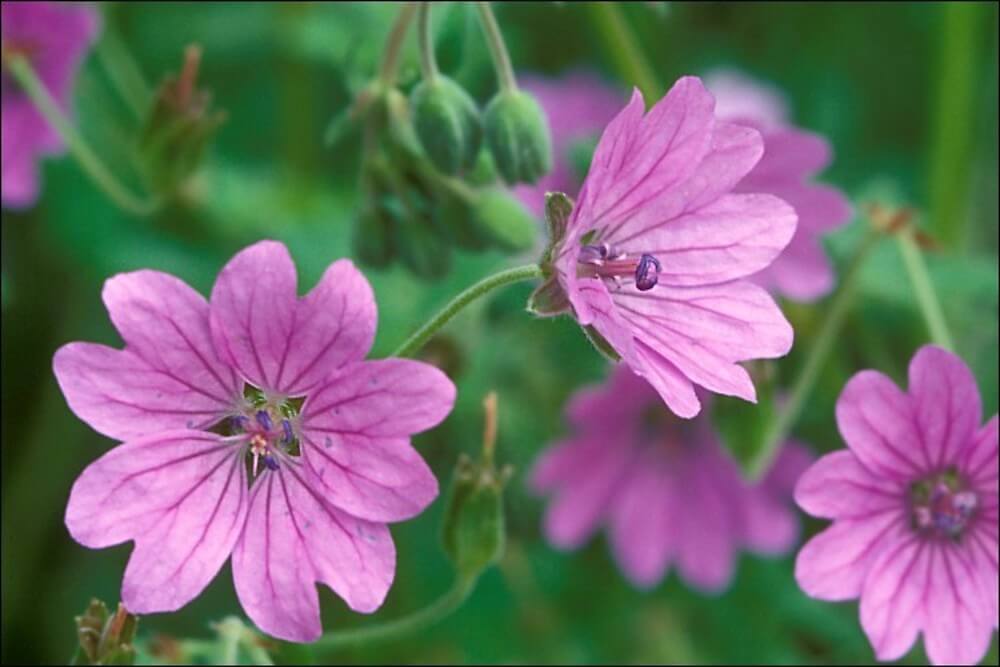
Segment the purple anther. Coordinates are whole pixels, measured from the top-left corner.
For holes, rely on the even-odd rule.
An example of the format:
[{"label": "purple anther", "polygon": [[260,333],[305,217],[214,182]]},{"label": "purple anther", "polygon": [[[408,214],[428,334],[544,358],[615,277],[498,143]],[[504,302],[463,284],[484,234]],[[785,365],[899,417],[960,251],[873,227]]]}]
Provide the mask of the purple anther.
[{"label": "purple anther", "polygon": [[661,269],[660,262],[653,256],[649,254],[642,254],[635,271],[635,280],[636,288],[641,291],[647,291],[655,287],[658,281],[658,274]]},{"label": "purple anther", "polygon": [[235,433],[246,432],[249,428],[250,425],[249,420],[246,416],[238,415],[230,417],[230,424],[231,430]]},{"label": "purple anther", "polygon": [[265,431],[269,431],[273,428],[273,424],[270,416],[267,411],[263,410],[256,411],[256,419],[258,423]]},{"label": "purple anther", "polygon": [[282,441],[286,445],[290,444],[294,439],[294,434],[289,419],[282,419],[281,423],[284,435]]},{"label": "purple anther", "polygon": [[269,454],[265,454],[262,458],[267,468],[273,471],[278,470],[279,466],[277,459],[273,455]]}]

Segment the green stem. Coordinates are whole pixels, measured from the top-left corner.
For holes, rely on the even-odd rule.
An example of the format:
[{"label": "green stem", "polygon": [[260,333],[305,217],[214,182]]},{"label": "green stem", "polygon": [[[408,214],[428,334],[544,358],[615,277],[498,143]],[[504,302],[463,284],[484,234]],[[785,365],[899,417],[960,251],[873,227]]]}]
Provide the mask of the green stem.
[{"label": "green stem", "polygon": [[615,68],[623,79],[639,87],[649,105],[663,94],[664,88],[652,67],[641,51],[638,38],[632,30],[622,12],[620,4],[615,2],[594,2],[586,4],[590,11],[591,22],[602,40]]},{"label": "green stem", "polygon": [[23,56],[13,55],[5,58],[4,64],[45,119],[59,134],[84,171],[99,188],[120,208],[136,215],[145,216],[154,212],[160,203],[155,199],[141,198],[134,194],[119,181],[104,164],[86,141],[64,116],[28,61]]},{"label": "green stem", "polygon": [[406,357],[414,354],[443,326],[466,306],[480,297],[499,287],[522,281],[542,277],[541,269],[536,265],[527,265],[509,269],[487,277],[466,289],[449,302],[446,306],[404,341],[389,357]]},{"label": "green stem", "polygon": [[856,250],[841,280],[839,290],[828,307],[818,335],[815,339],[804,364],[792,387],[788,400],[771,424],[764,439],[763,446],[749,462],[748,471],[751,479],[759,479],[770,467],[782,444],[796,422],[842,327],[855,295],[861,267],[880,234],[871,228]]},{"label": "green stem", "polygon": [[501,92],[517,92],[517,85],[510,58],[503,38],[489,2],[478,2],[477,7],[480,19],[496,72],[499,87]]},{"label": "green stem", "polygon": [[907,227],[897,234],[898,245],[919,306],[934,343],[954,352],[954,342],[946,322],[941,305],[931,282],[926,264],[911,229]]},{"label": "green stem", "polygon": [[460,607],[475,587],[476,579],[458,576],[450,589],[429,605],[413,613],[392,621],[366,627],[330,632],[325,634],[311,646],[314,651],[331,651],[342,648],[371,642],[393,640],[432,626]]},{"label": "green stem", "polygon": [[423,78],[430,83],[437,79],[439,72],[434,52],[434,48],[431,33],[431,24],[430,20],[431,2],[421,2],[418,14],[418,40],[421,68]]},{"label": "green stem", "polygon": [[386,87],[393,87],[395,83],[401,52],[409,26],[419,5],[417,2],[409,2],[401,8],[388,36],[379,71],[379,81]]},{"label": "green stem", "polygon": [[150,103],[151,95],[149,88],[130,52],[125,48],[115,31],[110,29],[103,34],[96,47],[97,56],[108,75],[111,82],[136,119],[140,121],[144,120]]}]

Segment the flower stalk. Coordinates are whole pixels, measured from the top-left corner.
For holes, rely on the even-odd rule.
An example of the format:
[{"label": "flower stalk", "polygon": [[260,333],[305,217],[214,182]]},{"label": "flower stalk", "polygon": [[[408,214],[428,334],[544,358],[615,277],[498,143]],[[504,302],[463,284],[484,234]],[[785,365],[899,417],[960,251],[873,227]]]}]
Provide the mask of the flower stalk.
[{"label": "flower stalk", "polygon": [[498,81],[498,85],[501,92],[514,92],[518,90],[510,58],[503,37],[489,3],[480,1],[477,6],[481,23],[495,68]]},{"label": "flower stalk", "polygon": [[439,72],[434,52],[430,18],[432,6],[430,2],[421,2],[418,12],[418,41],[421,69],[423,79],[431,83],[437,79]]},{"label": "flower stalk", "polygon": [[941,304],[933,287],[923,255],[918,245],[912,228],[906,226],[897,233],[896,238],[904,263],[920,309],[934,343],[950,351],[955,351],[954,341],[947,324]]}]

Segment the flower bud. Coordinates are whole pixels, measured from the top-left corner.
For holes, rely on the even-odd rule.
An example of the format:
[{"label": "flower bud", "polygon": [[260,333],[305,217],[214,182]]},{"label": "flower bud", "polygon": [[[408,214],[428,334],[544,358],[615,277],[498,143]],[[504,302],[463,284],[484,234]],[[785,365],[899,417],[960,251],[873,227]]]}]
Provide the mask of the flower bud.
[{"label": "flower bud", "polygon": [[179,75],[168,77],[159,87],[139,140],[139,147],[145,173],[152,190],[161,193],[173,193],[198,167],[208,142],[225,120],[225,112],[211,110],[211,93],[196,88],[201,55],[201,49],[193,45],[186,48],[184,65]]},{"label": "flower bud", "polygon": [[95,598],[90,603],[82,615],[75,618],[79,643],[76,664],[109,665],[126,665],[133,664],[135,657],[134,641],[138,618],[127,611],[120,603],[114,615],[110,615],[106,606],[103,602]]},{"label": "flower bud", "polygon": [[490,189],[479,192],[473,208],[473,221],[497,245],[509,251],[525,250],[532,247],[535,242],[538,224],[534,216],[515,198],[506,191]]},{"label": "flower bud", "polygon": [[482,134],[481,118],[475,103],[462,87],[447,77],[437,76],[430,80],[425,80],[415,87],[410,98],[412,119],[421,145],[433,164],[443,173],[453,175],[471,167],[475,162],[480,146]]},{"label": "flower bud", "polygon": [[502,557],[505,543],[505,524],[503,508],[503,488],[512,473],[508,466],[498,471],[494,466],[493,453],[496,430],[496,394],[490,393],[484,402],[486,410],[486,423],[482,461],[475,462],[463,454],[456,467],[446,507],[442,534],[444,549],[462,577],[473,578]]},{"label": "flower bud", "polygon": [[519,182],[534,183],[552,169],[552,153],[551,140],[544,113],[535,99],[525,91],[499,92],[485,109],[484,124],[487,143],[492,154],[498,171],[505,182],[511,185]]}]

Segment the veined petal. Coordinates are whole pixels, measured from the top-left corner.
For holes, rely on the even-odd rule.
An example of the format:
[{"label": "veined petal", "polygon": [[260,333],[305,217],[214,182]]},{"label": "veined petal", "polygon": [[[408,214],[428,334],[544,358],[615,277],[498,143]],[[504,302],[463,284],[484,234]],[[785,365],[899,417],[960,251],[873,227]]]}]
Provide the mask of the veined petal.
[{"label": "veined petal", "polygon": [[692,286],[717,284],[748,276],[770,265],[791,240],[796,228],[797,215],[789,204],[771,194],[725,194],[699,208],[674,216],[666,216],[632,232],[629,227],[613,239],[622,252],[652,254],[662,263],[662,269],[659,273],[659,284],[673,286]]},{"label": "veined petal", "polygon": [[924,602],[924,618],[923,629],[926,653],[934,665],[975,664],[980,662],[989,648],[995,620],[996,577],[989,577],[989,572],[981,569],[964,547],[946,543],[935,543],[928,547],[935,551],[935,561],[928,574],[927,589],[921,592]]},{"label": "veined petal", "polygon": [[957,356],[939,347],[928,345],[921,348],[912,359],[909,368],[909,390],[912,397],[914,418],[917,422],[927,460],[937,467],[943,467],[956,460],[960,453],[974,437],[982,418],[981,400],[975,379],[966,364]]},{"label": "veined petal", "polygon": [[804,473],[795,488],[795,500],[803,510],[814,516],[826,518],[854,517],[859,518],[887,512],[898,511],[906,506],[905,491],[898,483],[874,474],[860,462],[855,454],[847,449],[824,455]]},{"label": "veined petal", "polygon": [[879,660],[896,660],[906,653],[915,641],[921,625],[925,618],[924,602],[933,569],[943,567],[936,549],[933,545],[902,529],[897,529],[872,563],[863,586],[860,607],[861,624]]},{"label": "veined petal", "polygon": [[650,588],[662,580],[679,546],[674,514],[683,507],[683,495],[676,487],[676,480],[661,468],[650,462],[642,461],[634,464],[628,483],[622,487],[613,503],[609,520],[609,536],[612,552],[620,567],[632,583],[641,588]]},{"label": "veined petal", "polygon": [[327,584],[355,611],[369,614],[381,605],[393,580],[395,567],[395,549],[386,525],[356,519],[327,504],[318,491],[310,488],[297,464],[285,458],[278,471],[265,473],[255,485],[250,502],[250,513],[242,536],[233,553],[233,574],[236,591],[244,610],[256,625],[269,634],[287,640],[301,642],[315,641],[322,631],[316,582]]},{"label": "veined petal", "polygon": [[923,448],[910,397],[899,389],[888,377],[876,371],[866,370],[854,375],[844,388],[836,404],[836,418],[841,435],[862,464],[874,473],[892,479],[913,478],[930,469],[932,464]]},{"label": "veined petal", "polygon": [[642,340],[634,340],[635,360],[630,363],[634,371],[650,383],[673,413],[687,420],[694,417],[701,411],[701,404],[695,392],[693,383],[673,363]]},{"label": "veined petal", "polygon": [[122,599],[130,611],[141,614],[177,610],[198,595],[213,578],[229,556],[242,529],[248,507],[245,472],[240,447],[211,433],[179,429],[135,440],[116,447],[86,468],[73,485],[64,520],[73,538],[90,548],[101,548],[133,539],[135,543],[122,586]]},{"label": "veined petal", "polygon": [[976,434],[963,453],[961,457],[963,472],[969,476],[980,492],[992,491],[993,495],[997,494],[998,482],[998,416],[994,415]]},{"label": "veined petal", "polygon": [[183,428],[203,429],[219,422],[235,405],[235,397],[216,396],[204,389],[211,384],[196,384],[167,368],[156,368],[128,349],[120,350],[92,343],[70,343],[57,350],[52,363],[55,376],[71,410],[95,430],[111,438],[127,440],[167,430]]},{"label": "veined petal", "polygon": [[900,514],[885,513],[863,519],[841,519],[807,542],[799,552],[795,566],[795,577],[799,585],[808,595],[822,600],[835,601],[852,599],[859,596],[873,559],[894,544],[893,537],[905,520]]}]

